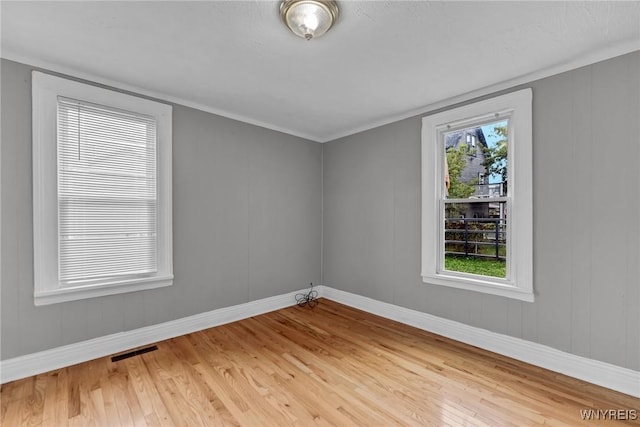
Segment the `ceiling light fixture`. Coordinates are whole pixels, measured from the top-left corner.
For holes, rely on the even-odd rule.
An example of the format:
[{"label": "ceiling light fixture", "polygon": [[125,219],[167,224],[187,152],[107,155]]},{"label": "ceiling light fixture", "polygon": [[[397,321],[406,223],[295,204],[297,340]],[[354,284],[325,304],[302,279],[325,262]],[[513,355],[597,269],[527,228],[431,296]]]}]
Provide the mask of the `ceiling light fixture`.
[{"label": "ceiling light fixture", "polygon": [[331,28],[337,19],[338,13],[338,8],[337,3],[333,0],[283,0],[280,5],[280,15],[284,22],[293,33],[308,40],[321,36]]}]

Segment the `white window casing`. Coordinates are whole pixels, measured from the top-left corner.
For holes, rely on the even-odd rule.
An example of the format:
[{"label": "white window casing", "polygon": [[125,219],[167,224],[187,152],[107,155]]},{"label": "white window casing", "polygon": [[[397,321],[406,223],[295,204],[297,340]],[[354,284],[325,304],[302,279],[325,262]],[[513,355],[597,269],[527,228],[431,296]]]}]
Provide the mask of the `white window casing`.
[{"label": "white window casing", "polygon": [[173,278],[172,257],[172,196],[171,191],[172,109],[169,105],[34,71],[32,75],[34,252],[34,303],[42,305],[172,285]]},{"label": "white window casing", "polygon": [[[532,89],[524,89],[424,117],[422,125],[422,278],[425,283],[469,290],[532,302],[534,301],[533,279],[532,184]],[[491,199],[506,202],[509,215],[507,223],[507,277],[500,278],[444,270],[444,229],[443,200],[447,197],[443,181],[445,150],[443,140],[444,132],[464,128],[508,118],[508,169],[507,196]]]}]

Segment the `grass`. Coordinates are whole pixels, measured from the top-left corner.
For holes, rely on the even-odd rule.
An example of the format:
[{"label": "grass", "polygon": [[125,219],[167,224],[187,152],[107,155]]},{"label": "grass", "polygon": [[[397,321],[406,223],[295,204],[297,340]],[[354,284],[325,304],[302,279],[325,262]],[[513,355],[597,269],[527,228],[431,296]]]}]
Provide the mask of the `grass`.
[{"label": "grass", "polygon": [[500,260],[485,258],[477,258],[468,256],[445,255],[445,269],[451,271],[461,272],[487,276],[504,278],[506,275],[506,264],[504,260]]}]

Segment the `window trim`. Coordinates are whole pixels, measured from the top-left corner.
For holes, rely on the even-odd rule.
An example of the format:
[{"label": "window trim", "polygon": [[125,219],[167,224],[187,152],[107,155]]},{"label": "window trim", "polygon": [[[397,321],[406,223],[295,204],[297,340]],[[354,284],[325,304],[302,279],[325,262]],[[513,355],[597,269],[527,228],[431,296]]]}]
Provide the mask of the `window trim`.
[{"label": "window trim", "polygon": [[[34,305],[43,305],[168,286],[173,284],[172,223],[172,106],[158,102],[34,71],[32,75],[33,188],[34,278]],[[98,283],[62,287],[58,278],[57,122],[57,101],[60,96],[153,116],[157,122],[157,139],[158,243],[158,272],[152,276],[109,280]]]},{"label": "window trim", "polygon": [[[532,89],[521,90],[427,116],[422,118],[422,268],[421,275],[424,283],[470,290],[530,302],[534,301],[533,279],[532,184]],[[442,179],[444,168],[444,149],[440,136],[444,130],[463,127],[508,116],[510,123],[508,175],[508,197],[510,205],[510,219],[508,223],[508,279],[444,271],[441,265],[442,225],[444,221],[440,213],[443,188]]]}]

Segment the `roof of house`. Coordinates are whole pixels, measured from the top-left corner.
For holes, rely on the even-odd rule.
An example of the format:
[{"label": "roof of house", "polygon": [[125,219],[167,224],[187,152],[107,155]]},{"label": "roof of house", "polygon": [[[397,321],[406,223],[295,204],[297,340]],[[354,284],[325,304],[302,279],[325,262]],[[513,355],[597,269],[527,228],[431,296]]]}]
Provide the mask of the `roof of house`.
[{"label": "roof of house", "polygon": [[445,135],[445,150],[453,147],[457,147],[460,142],[465,142],[464,135],[468,134],[472,134],[476,136],[479,143],[486,147],[487,147],[485,136],[480,126],[475,128],[461,130],[452,132]]}]

